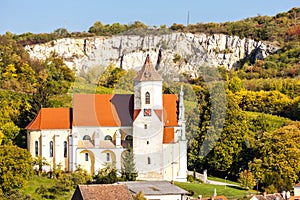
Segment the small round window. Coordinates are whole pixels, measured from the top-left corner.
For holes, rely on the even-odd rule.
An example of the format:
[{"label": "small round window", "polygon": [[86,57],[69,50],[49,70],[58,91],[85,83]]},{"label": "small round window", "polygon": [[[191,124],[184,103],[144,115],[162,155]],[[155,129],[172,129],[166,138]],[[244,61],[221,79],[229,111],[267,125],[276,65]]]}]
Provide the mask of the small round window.
[{"label": "small round window", "polygon": [[83,140],[91,140],[91,137],[89,135],[85,135],[83,138]]},{"label": "small round window", "polygon": [[133,139],[134,138],[130,135],[127,135],[125,138],[126,141],[132,141]]},{"label": "small round window", "polygon": [[106,135],[104,139],[105,140],[112,140],[112,137],[110,135]]}]

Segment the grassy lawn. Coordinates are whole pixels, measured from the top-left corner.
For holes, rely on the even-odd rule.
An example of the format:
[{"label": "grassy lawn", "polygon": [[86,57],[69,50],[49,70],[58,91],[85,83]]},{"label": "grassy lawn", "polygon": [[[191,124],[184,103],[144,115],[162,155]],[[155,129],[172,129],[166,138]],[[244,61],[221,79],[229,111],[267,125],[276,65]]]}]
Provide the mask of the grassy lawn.
[{"label": "grassy lawn", "polygon": [[[211,180],[220,182],[224,182],[225,184],[225,179],[220,178],[211,176],[208,176],[208,180]],[[226,182],[226,183],[230,184],[239,185],[239,183],[237,182],[231,181],[227,179]]]},{"label": "grassy lawn", "polygon": [[[197,197],[198,195],[202,195],[202,197],[208,197],[213,196],[215,187],[218,195],[223,195],[227,197],[229,199],[236,199],[241,198],[251,193],[255,193],[255,191],[247,191],[239,187],[234,187],[226,186],[226,190],[224,186],[207,184],[189,183],[175,182],[175,186],[176,185],[188,191],[193,191],[194,193],[194,197]],[[44,177],[42,177],[34,176],[21,191],[25,194],[29,194],[31,196],[32,200],[37,200],[44,199],[41,195],[36,193],[36,189],[43,185],[43,186],[48,188],[52,186],[56,185],[57,180],[55,179],[51,179]],[[71,199],[71,198],[73,194],[74,190],[69,193],[63,196],[57,196],[57,200],[62,200]],[[222,179],[213,177],[209,177],[208,179],[222,182]],[[229,181],[225,181],[228,183],[237,184],[236,182]]]},{"label": "grassy lawn", "polygon": [[249,194],[254,193],[256,192],[254,191],[248,191],[243,189],[239,187],[234,187],[226,186],[226,190],[224,186],[207,184],[189,183],[175,182],[175,186],[176,185],[188,191],[193,191],[194,193],[194,197],[198,197],[198,195],[202,195],[202,197],[209,197],[213,196],[215,187],[216,189],[217,195],[223,195],[227,197],[229,199],[236,199],[241,198]]},{"label": "grassy lawn", "polygon": [[[56,179],[51,179],[44,177],[42,177],[34,176],[26,185],[22,190],[22,191],[24,194],[28,194],[31,196],[32,200],[37,200],[44,199],[41,195],[36,193],[36,189],[43,185],[43,186],[48,188],[55,185],[56,183]],[[58,196],[57,200],[62,200],[71,199],[72,196],[74,191],[71,192],[64,196]]]}]

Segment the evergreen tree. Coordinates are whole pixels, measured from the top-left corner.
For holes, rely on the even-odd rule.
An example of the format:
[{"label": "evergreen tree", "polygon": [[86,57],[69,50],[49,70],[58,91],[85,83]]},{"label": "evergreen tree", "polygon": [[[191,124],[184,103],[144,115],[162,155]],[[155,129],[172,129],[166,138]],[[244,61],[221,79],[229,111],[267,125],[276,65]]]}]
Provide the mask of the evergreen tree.
[{"label": "evergreen tree", "polygon": [[123,180],[130,181],[135,181],[137,176],[138,176],[138,173],[135,168],[134,154],[133,153],[132,148],[128,148],[128,150],[126,151],[124,156],[122,156],[123,164],[122,169],[121,167],[121,172]]}]

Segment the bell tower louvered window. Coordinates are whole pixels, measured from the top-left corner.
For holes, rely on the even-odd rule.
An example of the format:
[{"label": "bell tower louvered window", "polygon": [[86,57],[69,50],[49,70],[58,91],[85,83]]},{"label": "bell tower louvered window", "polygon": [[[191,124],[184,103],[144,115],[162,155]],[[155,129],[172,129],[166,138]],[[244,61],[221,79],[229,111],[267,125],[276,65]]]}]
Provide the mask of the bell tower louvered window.
[{"label": "bell tower louvered window", "polygon": [[145,104],[150,104],[150,94],[151,93],[147,92],[145,94]]}]

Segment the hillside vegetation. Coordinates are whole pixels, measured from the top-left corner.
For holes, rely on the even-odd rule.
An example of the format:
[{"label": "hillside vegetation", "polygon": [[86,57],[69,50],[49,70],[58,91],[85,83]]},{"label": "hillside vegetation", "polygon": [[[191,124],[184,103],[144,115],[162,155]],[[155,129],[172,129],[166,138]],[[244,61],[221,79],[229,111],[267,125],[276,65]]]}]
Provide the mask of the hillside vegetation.
[{"label": "hillside vegetation", "polygon": [[[170,28],[163,25],[159,27],[149,27],[141,22],[136,22],[129,25],[123,25],[118,23],[105,25],[100,22],[95,22],[87,32],[77,33],[69,33],[64,29],[58,29],[51,33],[36,34],[26,33],[19,35],[8,33],[0,36],[0,133],[1,145],[5,145],[17,152],[22,152],[23,158],[30,163],[29,155],[21,151],[19,147],[26,148],[26,136],[25,127],[34,117],[41,107],[71,107],[71,92],[82,93],[133,93],[133,84],[134,70],[126,71],[111,65],[103,73],[93,69],[75,79],[75,71],[68,68],[54,52],[47,60],[32,60],[22,46],[28,44],[41,43],[64,37],[87,37],[96,35],[135,34],[146,34],[165,33],[172,31],[215,33],[221,33],[243,37],[247,37],[274,43],[280,46],[279,51],[262,60],[254,60],[250,58],[241,62],[240,66],[229,71],[220,66],[216,74],[212,69],[199,66],[200,72],[199,77],[195,79],[190,78],[187,74],[182,74],[178,82],[164,82],[164,93],[178,93],[182,84],[185,94],[188,146],[188,161],[189,169],[201,172],[206,168],[209,174],[236,181],[244,170],[252,174],[261,191],[273,192],[292,189],[293,185],[300,180],[300,123],[296,120],[300,120],[300,82],[299,78],[300,68],[300,25],[299,21],[300,8],[294,8],[287,12],[280,13],[275,16],[257,16],[235,22],[198,24],[191,24],[186,27],[181,24],[173,24]],[[12,174],[10,178],[21,181],[19,183],[9,184],[4,174],[0,174],[0,195],[7,198],[14,194],[15,189],[22,188],[32,174],[30,170],[25,172],[28,176],[21,177],[19,172]],[[0,148],[0,153],[5,154],[5,148]],[[219,77],[217,81],[209,76]],[[12,163],[17,166],[23,162]],[[17,167],[13,170],[18,170],[23,167]],[[4,165],[8,160],[2,160]]]}]

